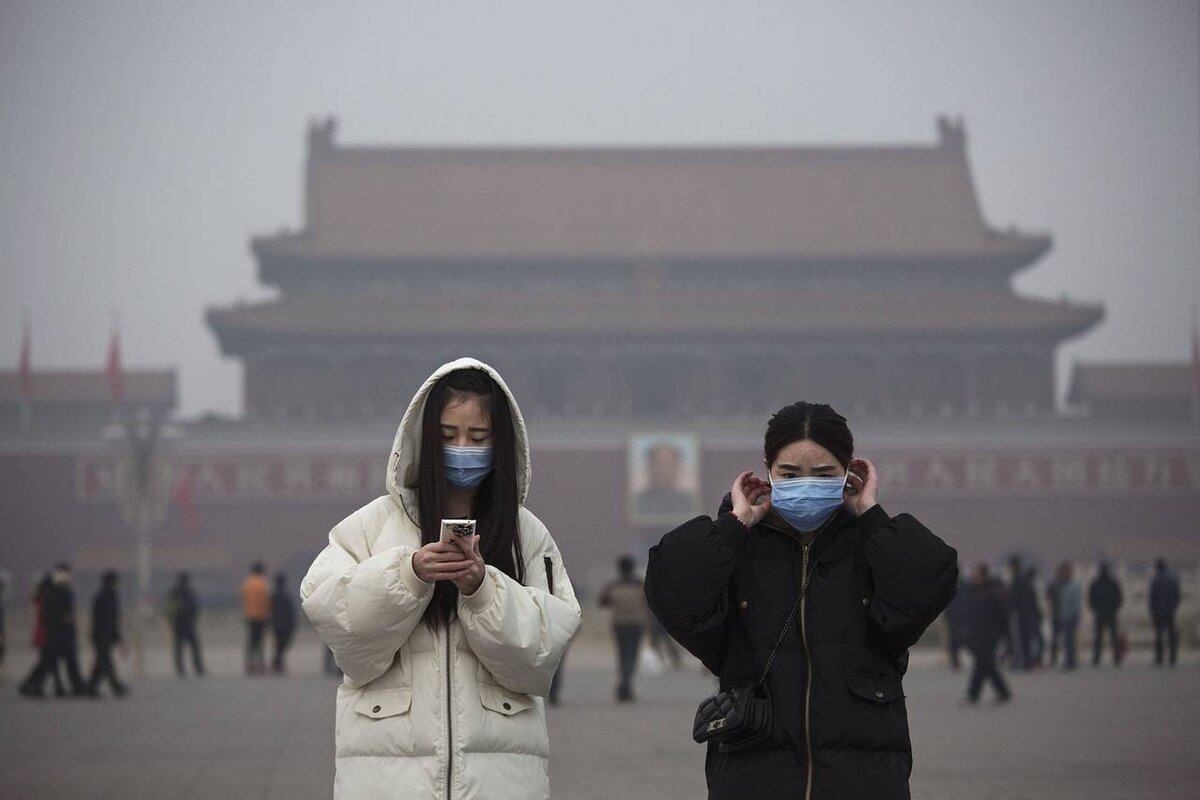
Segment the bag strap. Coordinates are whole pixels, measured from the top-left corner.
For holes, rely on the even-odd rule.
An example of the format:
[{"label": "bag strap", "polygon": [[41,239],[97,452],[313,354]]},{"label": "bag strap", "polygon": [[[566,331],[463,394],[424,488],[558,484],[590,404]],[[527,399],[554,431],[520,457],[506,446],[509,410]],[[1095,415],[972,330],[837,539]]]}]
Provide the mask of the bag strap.
[{"label": "bag strap", "polygon": [[777,651],[786,635],[795,615],[803,600],[815,569],[812,569],[805,577],[800,590],[799,595],[788,616],[781,630],[778,638],[768,658],[762,674],[755,685],[761,685],[765,680],[770,669]]}]

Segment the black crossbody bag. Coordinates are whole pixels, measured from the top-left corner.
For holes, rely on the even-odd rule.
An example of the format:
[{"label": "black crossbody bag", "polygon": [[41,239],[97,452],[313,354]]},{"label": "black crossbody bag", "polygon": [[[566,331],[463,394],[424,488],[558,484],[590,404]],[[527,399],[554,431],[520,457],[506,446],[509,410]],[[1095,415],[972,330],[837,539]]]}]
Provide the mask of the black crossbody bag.
[{"label": "black crossbody bag", "polygon": [[726,753],[751,748],[770,740],[773,726],[771,696],[765,682],[777,651],[783,640],[805,595],[812,573],[805,577],[798,597],[783,626],[758,680],[752,684],[737,685],[706,698],[699,704],[694,718],[693,739],[702,745],[713,741],[719,745],[719,751]]}]

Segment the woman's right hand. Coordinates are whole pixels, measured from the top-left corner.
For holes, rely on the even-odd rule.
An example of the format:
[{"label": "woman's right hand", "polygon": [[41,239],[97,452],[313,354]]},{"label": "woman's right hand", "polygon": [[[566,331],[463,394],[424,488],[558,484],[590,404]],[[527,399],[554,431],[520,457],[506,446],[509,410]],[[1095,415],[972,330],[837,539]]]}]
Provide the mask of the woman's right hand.
[{"label": "woman's right hand", "polygon": [[429,583],[447,579],[468,568],[472,563],[453,542],[435,542],[423,546],[412,554],[412,563],[413,571],[420,580]]},{"label": "woman's right hand", "polygon": [[770,492],[772,487],[768,481],[757,477],[752,471],[746,471],[737,476],[730,491],[733,504],[732,513],[748,528],[755,526],[766,516],[771,506]]}]

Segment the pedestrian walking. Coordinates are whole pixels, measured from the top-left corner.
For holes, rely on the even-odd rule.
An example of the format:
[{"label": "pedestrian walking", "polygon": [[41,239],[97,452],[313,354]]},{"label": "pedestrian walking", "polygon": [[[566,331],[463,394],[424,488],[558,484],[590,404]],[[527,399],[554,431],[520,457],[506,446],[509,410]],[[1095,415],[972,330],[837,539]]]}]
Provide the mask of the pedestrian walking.
[{"label": "pedestrian walking", "polygon": [[302,609],[345,673],[337,694],[335,799],[344,800],[401,795],[411,798],[526,800],[549,797],[549,742],[543,702],[563,652],[580,625],[580,610],[559,550],[547,529],[524,505],[531,477],[528,433],[517,402],[497,371],[479,361],[464,358],[442,366],[419,388],[397,429],[386,471],[386,493],[337,524],[301,584]]},{"label": "pedestrian walking", "polygon": [[52,679],[56,697],[62,697],[66,693],[58,668],[58,661],[55,651],[51,648],[46,621],[46,603],[53,585],[51,575],[48,571],[38,583],[31,599],[33,621],[31,643],[38,655],[34,666],[19,687],[19,692],[22,696],[37,698],[45,697],[44,683],[47,678]]},{"label": "pedestrian walking", "polygon": [[967,647],[966,634],[968,628],[969,582],[963,576],[960,568],[960,577],[958,581],[956,594],[947,607],[945,614],[946,621],[948,658],[951,668],[957,672],[961,667],[960,652]]},{"label": "pedestrian walking", "polygon": [[291,645],[296,623],[294,603],[291,594],[286,585],[286,575],[281,572],[274,576],[274,590],[271,597],[271,624],[274,643],[274,651],[272,661],[272,672],[283,675],[286,671],[286,654]]},{"label": "pedestrian walking", "polygon": [[661,623],[653,614],[649,614],[647,633],[648,637],[648,644],[650,651],[656,654],[660,663],[675,671],[682,667],[682,658],[679,646],[674,641]]},{"label": "pedestrian walking", "polygon": [[993,579],[986,564],[981,563],[974,569],[969,596],[968,625],[968,646],[971,652],[973,664],[967,690],[966,701],[972,705],[977,704],[984,686],[990,683],[995,690],[997,703],[1005,703],[1011,699],[1011,692],[999,669],[996,656],[997,647],[1008,634],[1010,626],[1008,605],[1005,600],[1003,587],[998,580]]},{"label": "pedestrian walking", "polygon": [[118,575],[114,570],[103,573],[101,587],[93,600],[92,612],[91,639],[95,653],[95,659],[88,682],[88,693],[98,697],[101,683],[107,681],[116,697],[124,697],[129,689],[118,679],[111,651],[123,644],[120,627],[120,602],[118,590]]},{"label": "pedestrian walking", "polygon": [[1049,646],[1049,666],[1054,667],[1058,666],[1062,634],[1059,623],[1059,598],[1063,582],[1062,571],[1066,562],[1062,562],[1056,570],[1054,577],[1046,584],[1045,595],[1049,612],[1051,631]]},{"label": "pedestrian walking", "polygon": [[645,585],[650,607],[675,639],[719,677],[721,691],[754,692],[766,702],[771,722],[755,728],[749,741],[707,742],[706,775],[709,798],[808,797],[833,798],[907,798],[912,758],[902,682],[908,650],[951,601],[957,586],[957,552],[908,514],[890,516],[879,503],[880,479],[872,462],[854,456],[854,440],[844,417],[827,405],[799,402],[780,410],[768,421],[764,444],[765,480],[746,470],[735,478],[716,518],[698,517],[669,532],[651,549]]},{"label": "pedestrian walking", "polygon": [[1033,667],[1041,667],[1045,661],[1046,651],[1046,644],[1044,631],[1045,623],[1045,615],[1039,602],[1037,589],[1038,583],[1036,567],[1030,566],[1026,571],[1027,580],[1029,588],[1028,606],[1032,613],[1030,619],[1030,646],[1029,651]]},{"label": "pedestrian walking", "polygon": [[1100,665],[1103,641],[1106,634],[1111,638],[1114,665],[1121,666],[1123,651],[1118,631],[1117,616],[1123,602],[1123,595],[1119,582],[1112,576],[1108,563],[1101,563],[1098,574],[1089,587],[1088,594],[1088,605],[1094,616],[1093,667]]},{"label": "pedestrian walking", "polygon": [[1018,556],[1012,556],[1009,561],[1011,581],[1008,592],[1011,616],[1010,627],[1012,645],[1010,648],[1012,669],[1020,670],[1029,669],[1036,665],[1037,661],[1035,649],[1036,636],[1039,614],[1031,570],[1027,570]]},{"label": "pedestrian walking", "polygon": [[1078,629],[1083,607],[1083,592],[1081,584],[1074,577],[1071,565],[1066,561],[1058,566],[1055,582],[1054,624],[1055,639],[1052,645],[1052,654],[1060,642],[1063,648],[1064,656],[1063,669],[1070,671],[1077,667],[1077,647]]},{"label": "pedestrian walking", "polygon": [[1150,585],[1148,600],[1150,613],[1155,632],[1154,663],[1157,667],[1164,663],[1164,639],[1168,655],[1167,662],[1172,667],[1176,665],[1178,650],[1178,631],[1175,618],[1180,604],[1180,592],[1179,581],[1167,568],[1166,561],[1160,558],[1156,561],[1155,573]]},{"label": "pedestrian walking", "polygon": [[600,606],[611,609],[611,623],[617,651],[618,679],[616,698],[618,702],[631,702],[635,700],[633,682],[637,668],[639,651],[646,633],[649,617],[643,583],[634,573],[635,562],[632,556],[626,555],[617,560],[617,578],[605,586],[600,595]]},{"label": "pedestrian walking", "polygon": [[182,677],[186,676],[184,650],[187,649],[190,653],[194,674],[201,677],[204,673],[204,669],[198,629],[198,620],[200,613],[199,602],[192,588],[189,573],[184,570],[177,574],[176,582],[168,595],[165,606],[172,637],[174,666],[177,676]]},{"label": "pedestrian walking", "polygon": [[247,638],[245,652],[245,673],[252,676],[261,674],[265,671],[264,652],[264,642],[266,629],[271,617],[270,591],[265,575],[265,565],[261,562],[255,562],[251,566],[249,575],[243,580],[241,591],[243,613],[247,630]]},{"label": "pedestrian walking", "polygon": [[78,659],[78,641],[72,571],[66,563],[60,563],[51,571],[51,582],[45,601],[45,620],[48,646],[51,652],[51,658],[61,663],[65,671],[71,694],[75,696],[88,696],[87,685],[82,676]]}]

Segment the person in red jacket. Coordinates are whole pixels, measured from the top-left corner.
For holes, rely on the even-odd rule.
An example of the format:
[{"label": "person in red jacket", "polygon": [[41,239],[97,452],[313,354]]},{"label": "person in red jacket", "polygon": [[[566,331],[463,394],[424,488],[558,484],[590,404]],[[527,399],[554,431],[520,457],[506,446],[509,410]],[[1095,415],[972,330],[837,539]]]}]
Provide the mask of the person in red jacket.
[{"label": "person in red jacket", "polygon": [[38,651],[39,657],[34,667],[19,687],[20,694],[27,697],[45,697],[44,685],[46,677],[52,677],[56,696],[61,697],[66,694],[58,669],[58,660],[53,649],[49,647],[47,631],[44,615],[44,605],[46,597],[52,587],[51,577],[47,572],[38,584],[32,596],[33,613],[32,646]]}]

